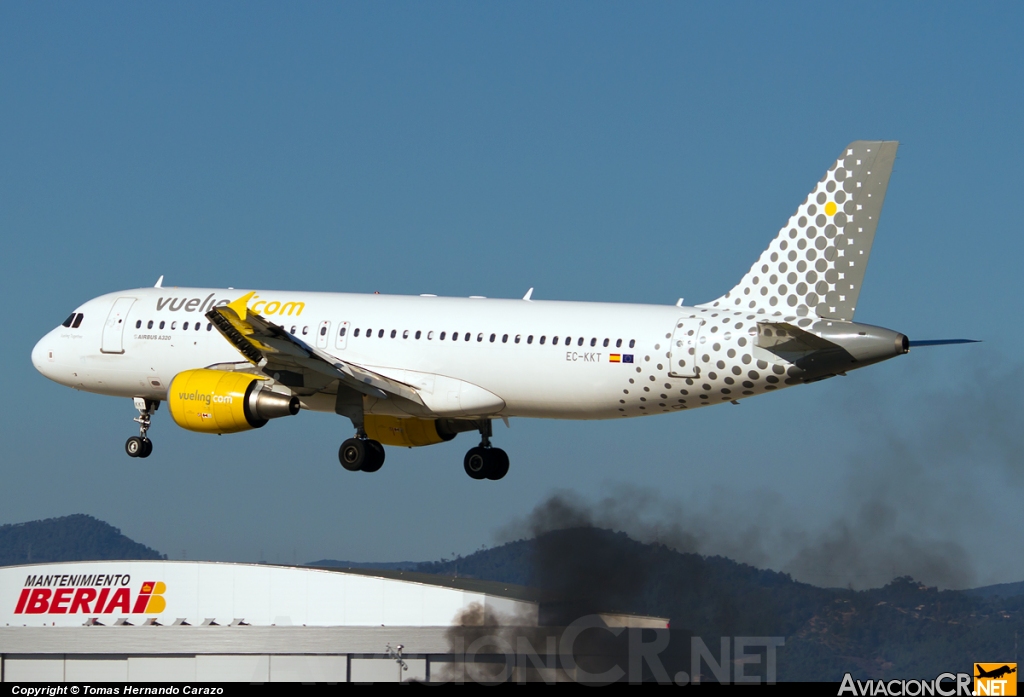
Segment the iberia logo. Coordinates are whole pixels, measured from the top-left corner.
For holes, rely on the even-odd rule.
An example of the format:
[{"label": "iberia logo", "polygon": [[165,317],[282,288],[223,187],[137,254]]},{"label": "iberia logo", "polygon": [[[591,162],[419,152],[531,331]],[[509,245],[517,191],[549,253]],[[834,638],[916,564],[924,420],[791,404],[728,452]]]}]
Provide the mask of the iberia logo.
[{"label": "iberia logo", "polygon": [[[164,594],[167,590],[165,582],[144,581],[138,592],[133,594],[130,586],[130,575],[95,575],[78,577],[59,576],[49,577],[29,577],[25,586],[49,586],[51,577],[57,587],[24,587],[19,597],[13,614],[53,615],[58,614],[159,614],[167,608]],[[86,583],[61,583],[68,579]]]},{"label": "iberia logo", "polygon": [[1013,696],[1017,694],[1017,663],[974,663],[974,694],[979,696],[986,695]]}]

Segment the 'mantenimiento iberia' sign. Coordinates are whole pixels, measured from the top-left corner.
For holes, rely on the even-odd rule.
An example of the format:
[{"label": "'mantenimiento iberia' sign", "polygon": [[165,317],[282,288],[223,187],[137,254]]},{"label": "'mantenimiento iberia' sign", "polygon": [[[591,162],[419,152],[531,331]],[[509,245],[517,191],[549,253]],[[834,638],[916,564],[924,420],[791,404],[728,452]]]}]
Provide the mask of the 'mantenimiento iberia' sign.
[{"label": "'mantenimiento iberia' sign", "polygon": [[163,595],[167,590],[164,582],[145,581],[136,591],[131,587],[131,574],[65,574],[61,575],[29,575],[19,596],[14,611],[14,615],[67,614],[159,614],[167,607]]}]

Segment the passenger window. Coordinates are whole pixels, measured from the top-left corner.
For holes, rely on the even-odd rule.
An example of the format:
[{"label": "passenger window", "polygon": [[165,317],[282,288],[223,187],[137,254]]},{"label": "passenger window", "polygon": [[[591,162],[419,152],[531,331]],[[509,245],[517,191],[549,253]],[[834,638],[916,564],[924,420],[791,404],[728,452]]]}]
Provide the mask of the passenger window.
[{"label": "passenger window", "polygon": [[[347,332],[347,327],[343,325],[340,329],[339,332],[339,336],[341,337],[345,337]],[[356,331],[358,334],[358,329]]]},{"label": "passenger window", "polygon": [[440,340],[444,340],[446,337],[446,332],[442,331],[440,334],[439,338]]},{"label": "passenger window", "polygon": [[611,339],[605,338],[603,342],[603,347],[608,347]]},{"label": "passenger window", "polygon": [[408,339],[409,337],[409,330],[404,330],[402,336],[403,339]]},{"label": "passenger window", "polygon": [[354,331],[354,337],[359,337],[360,333],[360,329],[358,328],[357,327]]},{"label": "passenger window", "polygon": [[533,335],[529,335],[527,339],[527,344],[532,344],[534,339]]},{"label": "passenger window", "polygon": [[160,321],[158,328],[162,330],[165,326],[165,322],[164,321]]},{"label": "passenger window", "polygon": [[509,336],[508,334],[504,334],[502,338],[502,343],[507,343]]},{"label": "passenger window", "polygon": [[477,339],[478,342],[482,342],[483,340],[483,333],[479,333]]},{"label": "passenger window", "polygon": [[[138,329],[141,328],[142,321],[141,320],[137,320],[136,324],[136,328]],[[187,323],[185,328],[187,329]]]},{"label": "passenger window", "polygon": [[[552,345],[558,345],[559,341],[559,337],[555,336],[552,340]],[[544,337],[541,338],[541,342],[543,345],[544,341]]]},{"label": "passenger window", "polygon": [[432,341],[434,332],[432,330],[427,332],[427,339]]},{"label": "passenger window", "polygon": [[189,322],[185,322],[183,325],[183,330],[188,330],[190,325],[190,323]]},{"label": "passenger window", "polygon": [[70,328],[72,323],[75,318],[75,313],[73,313],[60,325],[66,328]]},{"label": "passenger window", "polygon": [[[207,322],[206,329],[208,332],[212,330],[212,324]],[[198,328],[198,325],[197,326]]]},{"label": "passenger window", "polygon": [[629,348],[634,348],[636,342],[634,341],[636,340],[630,340],[629,344]]},{"label": "passenger window", "polygon": [[421,338],[421,334],[422,334],[420,330],[417,330],[415,333],[415,339],[418,340]]},{"label": "passenger window", "polygon": [[[583,346],[584,342],[584,338],[580,337],[578,340],[577,345],[579,346]],[[595,340],[593,341],[591,345],[593,345],[597,341]]]},{"label": "passenger window", "polygon": [[381,330],[378,330],[378,338],[383,338],[384,334],[384,330],[383,329],[379,329]]},{"label": "passenger window", "polygon": [[71,328],[79,328],[81,324],[84,317],[83,313],[78,313],[75,317]]},{"label": "passenger window", "polygon": [[151,320],[147,322],[147,327],[148,329],[152,329],[154,325],[154,322]]},{"label": "passenger window", "polygon": [[366,331],[366,338],[372,338],[373,332],[374,331],[370,328],[369,327]]},{"label": "passenger window", "polygon": [[597,341],[597,339],[596,338],[592,338],[590,344],[591,347],[596,347]]},{"label": "passenger window", "polygon": [[397,335],[397,330],[392,329],[390,333],[390,338],[394,339]]},{"label": "passenger window", "polygon": [[327,328],[326,326],[322,326],[320,330],[320,334],[321,336],[325,336],[327,332]]},{"label": "passenger window", "polygon": [[[489,340],[491,343],[495,342],[496,336],[496,335],[492,333],[489,338]],[[506,341],[507,339],[507,334],[506,336]]]},{"label": "passenger window", "polygon": [[290,329],[290,333],[295,336],[297,328],[294,324]]},{"label": "passenger window", "polygon": [[[539,343],[542,345],[545,344],[546,338],[545,334],[540,337]],[[557,341],[553,339],[554,343],[557,343]]]},{"label": "passenger window", "polygon": [[521,335],[516,335],[514,341],[517,344],[519,344],[521,340]]},{"label": "passenger window", "polygon": [[458,332],[454,332],[452,335],[452,339],[453,341],[457,341],[459,337],[459,333]]},{"label": "passenger window", "polygon": [[201,322],[199,322],[197,321],[194,326],[195,331],[199,331],[201,327]]},{"label": "passenger window", "polygon": [[177,325],[176,321],[172,321],[170,328],[173,330],[175,330]]},{"label": "passenger window", "polygon": [[616,348],[620,348],[622,345],[622,340],[620,339],[619,338],[616,342]]},{"label": "passenger window", "polygon": [[[471,336],[469,332],[467,332],[466,334],[465,332],[464,340],[468,342],[471,338]],[[482,338],[482,333],[481,335],[481,340]]]},{"label": "passenger window", "polygon": [[304,326],[302,329],[302,334],[303,336],[308,335],[308,326]]}]

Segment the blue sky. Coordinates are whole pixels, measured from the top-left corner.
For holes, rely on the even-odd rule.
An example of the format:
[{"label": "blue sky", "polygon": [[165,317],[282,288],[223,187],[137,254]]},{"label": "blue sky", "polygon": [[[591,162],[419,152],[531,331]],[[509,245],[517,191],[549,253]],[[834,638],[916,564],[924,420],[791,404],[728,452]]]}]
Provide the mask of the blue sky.
[{"label": "blue sky", "polygon": [[[0,524],[85,511],[174,557],[300,562],[326,557],[362,560],[431,559],[492,544],[550,493],[566,489],[593,503],[633,486],[661,502],[633,514],[711,527],[702,552],[728,551],[781,569],[803,542],[855,524],[865,501],[885,501],[895,513],[890,530],[868,546],[869,566],[886,565],[896,539],[956,547],[969,557],[971,583],[1024,579],[1020,454],[1013,449],[1022,405],[1013,388],[1020,371],[1020,182],[1024,11],[1018,4],[820,4],[345,3],[89,4],[7,2],[0,6],[0,273],[8,331],[0,352],[8,371],[1,411]],[[468,436],[435,448],[393,452],[375,476],[346,474],[335,452],[350,426],[328,415],[310,414],[248,434],[218,438],[180,431],[162,411],[154,422],[155,456],[131,461],[121,451],[135,415],[129,401],[72,392],[35,374],[28,357],[33,343],[87,297],[166,279],[166,284],[517,297],[533,285],[536,298],[664,303],[708,301],[732,287],[847,143],[860,138],[902,141],[856,319],[924,338],[970,335],[984,345],[923,350],[867,371],[731,406],[672,416],[610,423],[518,421],[496,432],[514,467],[500,485],[470,481],[460,467]],[[927,463],[896,474],[880,464],[899,450]],[[765,536],[753,549],[736,541],[753,529]],[[938,433],[957,439],[937,449]]]}]

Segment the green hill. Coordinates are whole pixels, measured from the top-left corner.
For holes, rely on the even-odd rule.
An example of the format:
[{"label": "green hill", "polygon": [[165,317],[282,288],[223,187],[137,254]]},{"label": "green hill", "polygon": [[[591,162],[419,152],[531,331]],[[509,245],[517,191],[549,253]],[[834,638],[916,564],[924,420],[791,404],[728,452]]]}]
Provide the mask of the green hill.
[{"label": "green hill", "polygon": [[167,559],[164,555],[123,535],[119,529],[88,515],[76,514],[63,517],[0,526],[0,566],[6,566],[31,563],[96,560]]}]

